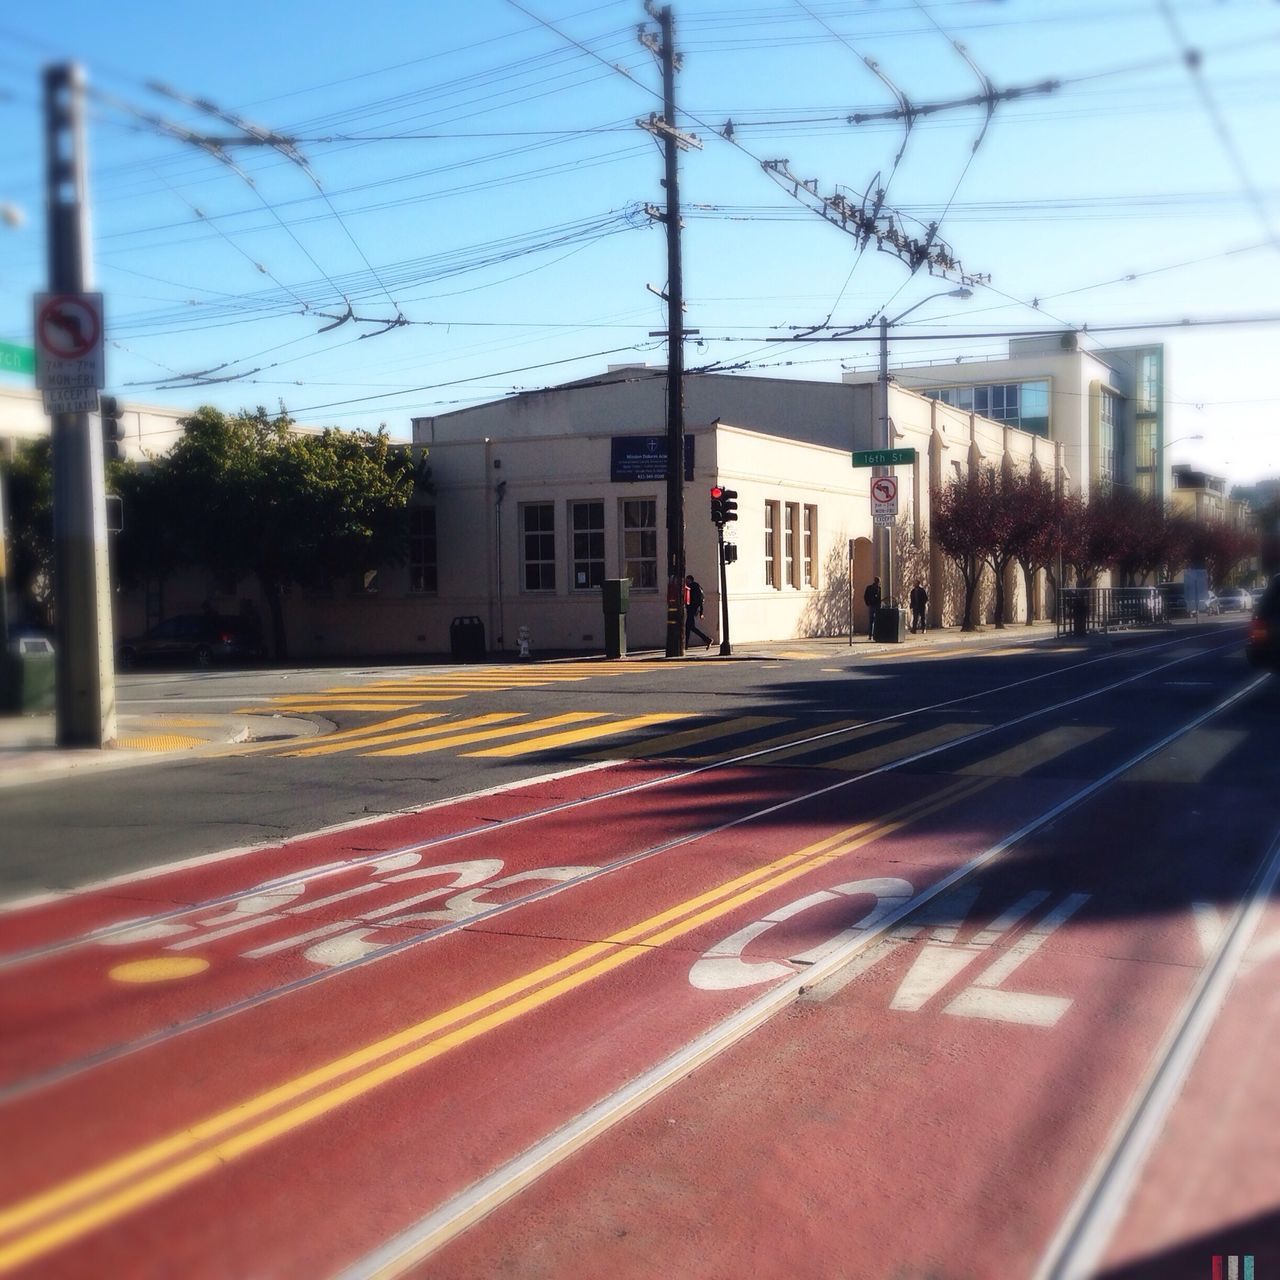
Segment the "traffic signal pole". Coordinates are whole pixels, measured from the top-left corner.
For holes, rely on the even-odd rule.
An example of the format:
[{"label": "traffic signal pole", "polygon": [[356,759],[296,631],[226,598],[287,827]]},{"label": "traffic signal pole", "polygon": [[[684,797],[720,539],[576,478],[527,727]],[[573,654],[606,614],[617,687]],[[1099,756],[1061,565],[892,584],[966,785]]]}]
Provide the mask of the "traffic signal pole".
[{"label": "traffic signal pole", "polygon": [[[54,594],[56,613],[56,739],[61,747],[103,747],[116,737],[113,647],[105,509],[104,461],[101,444],[88,412],[58,412],[50,414],[53,464]],[[90,277],[83,69],[75,63],[50,66],[44,72],[49,293],[81,295],[90,288]]]}]

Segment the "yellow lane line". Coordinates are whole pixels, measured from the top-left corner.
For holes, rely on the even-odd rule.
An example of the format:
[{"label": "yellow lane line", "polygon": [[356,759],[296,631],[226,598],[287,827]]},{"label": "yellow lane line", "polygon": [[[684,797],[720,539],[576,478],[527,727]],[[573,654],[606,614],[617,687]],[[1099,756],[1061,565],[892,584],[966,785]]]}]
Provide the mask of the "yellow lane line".
[{"label": "yellow lane line", "polygon": [[427,740],[465,728],[476,728],[521,718],[526,713],[511,712],[507,713],[490,713],[460,721],[451,721],[445,724],[404,729],[392,731],[376,727],[365,731],[352,731],[339,742],[332,739],[337,735],[329,735],[317,744],[294,749],[281,753],[293,758],[319,756],[351,751],[410,739]]},{"label": "yellow lane line", "polygon": [[508,757],[548,750],[601,737],[621,734],[631,730],[685,718],[687,713],[650,713],[619,720],[525,740],[496,747],[463,753],[468,757]]},{"label": "yellow lane line", "polygon": [[575,712],[505,727],[453,734],[437,739],[374,751],[365,751],[364,755],[381,757],[420,754],[516,734],[533,732],[592,719],[598,719],[608,714],[603,712]]},{"label": "yellow lane line", "polygon": [[[913,802],[879,819],[866,820],[695,897],[620,932],[329,1063],[0,1212],[0,1234],[10,1234],[57,1213],[71,1212],[0,1247],[0,1271],[20,1266],[186,1184],[465,1043],[542,1005],[815,869],[993,784],[994,779],[965,779],[944,789],[926,803]],[[77,1203],[188,1152],[195,1153],[94,1204],[75,1209]],[[237,1134],[233,1131],[291,1102],[289,1109]],[[327,1086],[334,1086],[302,1103],[297,1100]],[[342,1084],[335,1083],[355,1071],[364,1072]],[[230,1134],[201,1152],[198,1147]]]}]

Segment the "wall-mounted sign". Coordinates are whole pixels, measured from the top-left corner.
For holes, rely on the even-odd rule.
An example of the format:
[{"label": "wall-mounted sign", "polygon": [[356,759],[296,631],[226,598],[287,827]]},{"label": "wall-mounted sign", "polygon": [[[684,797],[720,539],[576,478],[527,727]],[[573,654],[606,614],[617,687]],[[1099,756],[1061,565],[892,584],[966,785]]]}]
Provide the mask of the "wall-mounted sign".
[{"label": "wall-mounted sign", "polygon": [[[667,437],[663,435],[611,437],[610,480],[614,482],[666,481]],[[694,435],[686,434],[684,438],[684,479],[690,483],[694,477]]]}]

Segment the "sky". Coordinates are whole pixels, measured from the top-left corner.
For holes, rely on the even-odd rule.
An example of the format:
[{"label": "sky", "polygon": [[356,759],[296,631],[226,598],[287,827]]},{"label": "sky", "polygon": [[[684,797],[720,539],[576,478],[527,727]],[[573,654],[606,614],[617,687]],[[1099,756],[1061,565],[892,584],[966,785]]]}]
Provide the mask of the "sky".
[{"label": "sky", "polygon": [[[645,210],[664,203],[660,146],[637,122],[662,109],[660,69],[637,29],[655,25],[638,0],[390,0],[359,6],[324,0],[225,1],[215,6],[66,1],[9,7],[0,19],[0,342],[31,345],[31,296],[46,287],[40,69],[71,58],[84,64],[90,87],[88,136],[94,285],[105,294],[108,389],[127,404],[285,409],[300,422],[410,434],[410,419],[600,373],[611,363],[665,362],[666,232]],[[1280,475],[1276,346],[1280,317],[1280,2],[1266,0],[674,0],[679,128],[699,140],[680,159],[688,366],[830,381],[877,361],[875,342],[816,340],[911,310],[892,330],[891,364],[997,357],[1013,333],[1080,328],[1086,349],[1153,341],[1166,343],[1169,457],[1243,483]],[[793,175],[861,204],[870,192],[915,236],[934,220],[959,269],[933,278],[826,221],[763,163],[783,160]],[[289,140],[280,146],[243,145],[249,125]],[[1010,93],[994,106],[956,105],[992,89]],[[926,109],[905,129],[902,105]],[[970,299],[946,295],[973,277]]]}]

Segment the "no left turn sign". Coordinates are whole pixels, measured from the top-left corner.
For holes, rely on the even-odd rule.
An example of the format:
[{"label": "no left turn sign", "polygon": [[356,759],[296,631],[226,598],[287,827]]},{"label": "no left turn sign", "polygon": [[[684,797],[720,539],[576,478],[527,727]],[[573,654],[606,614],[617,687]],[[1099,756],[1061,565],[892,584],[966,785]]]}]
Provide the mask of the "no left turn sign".
[{"label": "no left turn sign", "polygon": [[898,490],[896,477],[887,476],[874,479],[871,488],[873,501],[887,504],[896,503]]},{"label": "no left turn sign", "polygon": [[36,353],[36,383],[43,393],[44,407],[48,413],[92,412],[97,409],[97,391],[105,385],[103,326],[103,302],[101,293],[39,294],[35,300],[34,342]]}]

